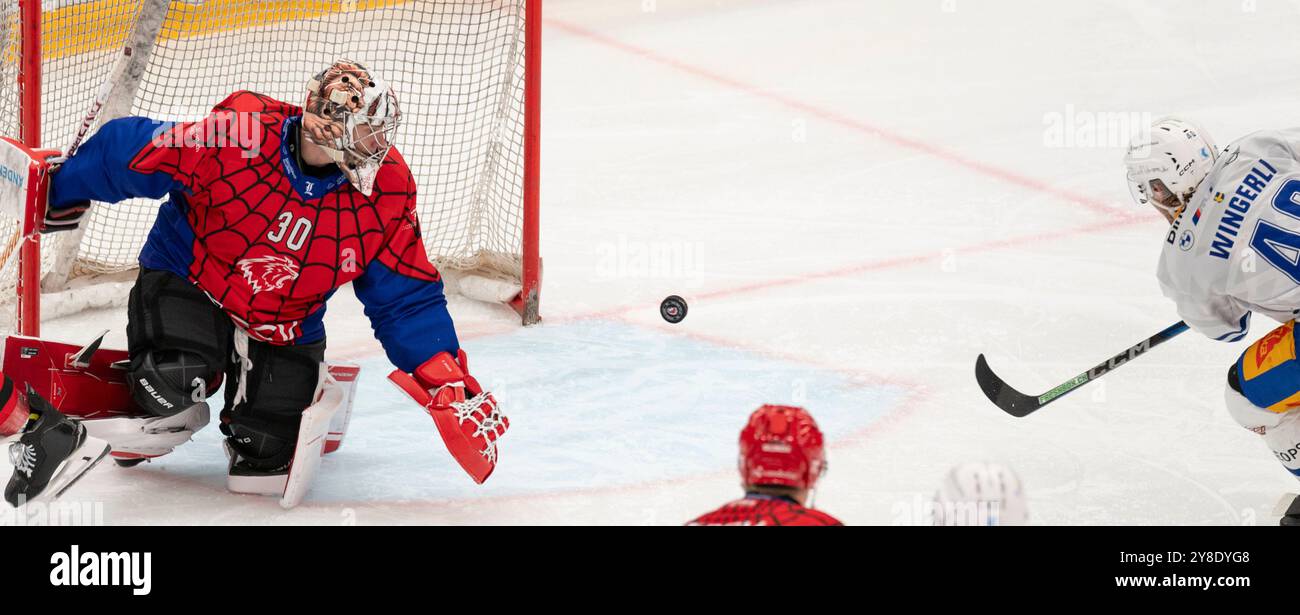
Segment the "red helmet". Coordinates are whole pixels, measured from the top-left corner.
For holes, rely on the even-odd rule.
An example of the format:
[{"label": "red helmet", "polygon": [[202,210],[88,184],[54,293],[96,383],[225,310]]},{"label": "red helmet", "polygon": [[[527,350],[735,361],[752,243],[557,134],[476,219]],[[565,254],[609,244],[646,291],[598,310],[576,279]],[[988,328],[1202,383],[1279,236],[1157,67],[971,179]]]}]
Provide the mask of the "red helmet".
[{"label": "red helmet", "polygon": [[740,454],[739,467],[744,485],[782,486],[810,490],[826,469],[823,435],[809,413],[800,407],[765,405],[754,412],[740,435]]}]

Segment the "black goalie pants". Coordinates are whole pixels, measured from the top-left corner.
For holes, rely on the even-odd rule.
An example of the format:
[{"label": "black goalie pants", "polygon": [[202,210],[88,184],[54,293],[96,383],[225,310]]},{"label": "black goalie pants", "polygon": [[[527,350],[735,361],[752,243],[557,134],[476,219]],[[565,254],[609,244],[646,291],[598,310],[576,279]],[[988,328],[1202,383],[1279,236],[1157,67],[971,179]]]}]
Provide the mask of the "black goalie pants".
[{"label": "black goalie pants", "polygon": [[167,271],[142,269],[129,297],[127,330],[130,361],[129,379],[134,400],[149,413],[165,416],[175,414],[211,397],[225,380],[225,395],[220,427],[230,444],[252,469],[277,470],[286,466],[291,458],[302,413],[312,403],[324,355],[325,341],[305,345],[279,346],[248,339],[246,355],[241,360],[234,323],[206,294],[188,281]]}]

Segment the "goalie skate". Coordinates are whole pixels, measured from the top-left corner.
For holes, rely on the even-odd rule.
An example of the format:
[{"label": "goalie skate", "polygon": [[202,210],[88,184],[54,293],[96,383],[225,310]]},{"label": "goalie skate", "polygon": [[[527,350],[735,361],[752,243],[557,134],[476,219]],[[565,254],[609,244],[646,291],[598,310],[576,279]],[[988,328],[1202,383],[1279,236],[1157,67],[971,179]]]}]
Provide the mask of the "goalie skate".
[{"label": "goalie skate", "polygon": [[38,415],[33,424],[10,444],[10,460],[14,467],[14,473],[5,490],[5,498],[12,506],[19,507],[34,501],[47,501],[59,498],[83,476],[109,454],[109,446],[105,441],[89,436],[85,428],[52,408],[35,393],[29,391],[28,398],[32,413]]}]

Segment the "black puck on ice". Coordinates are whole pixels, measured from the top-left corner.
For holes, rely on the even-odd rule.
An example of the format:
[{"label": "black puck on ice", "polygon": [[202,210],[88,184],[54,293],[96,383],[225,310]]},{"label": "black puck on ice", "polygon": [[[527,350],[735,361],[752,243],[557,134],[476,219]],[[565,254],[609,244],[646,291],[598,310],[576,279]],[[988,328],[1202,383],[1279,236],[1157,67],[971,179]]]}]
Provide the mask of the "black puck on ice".
[{"label": "black puck on ice", "polygon": [[660,313],[665,321],[675,324],[680,322],[686,317],[688,308],[687,303],[679,296],[673,295],[666,298],[661,302],[660,309]]}]

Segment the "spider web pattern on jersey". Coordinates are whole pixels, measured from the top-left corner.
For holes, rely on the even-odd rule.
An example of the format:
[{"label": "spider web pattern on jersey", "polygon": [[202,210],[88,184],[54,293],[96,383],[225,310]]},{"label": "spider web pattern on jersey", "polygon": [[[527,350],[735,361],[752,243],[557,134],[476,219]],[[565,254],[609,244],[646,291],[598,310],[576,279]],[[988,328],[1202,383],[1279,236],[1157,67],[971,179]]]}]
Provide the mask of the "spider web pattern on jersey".
[{"label": "spider web pattern on jersey", "polygon": [[841,525],[838,521],[823,512],[798,505],[784,500],[745,499],[730,503],[715,511],[699,517],[691,524],[698,525],[737,525],[760,526],[828,526]]},{"label": "spider web pattern on jersey", "polygon": [[[400,275],[431,282],[442,279],[424,252],[415,208],[415,182],[397,149],[390,150],[369,198],[357,191],[339,175],[320,179],[293,176],[283,133],[287,118],[301,115],[301,108],[250,92],[238,92],[216,107],[207,120],[171,126],[165,139],[155,139],[135,156],[129,168],[141,173],[166,172],[189,192],[171,207],[183,207],[184,217],[193,233],[188,277],[259,339],[287,344],[301,335],[301,322],[320,308],[335,289],[359,277],[375,258]],[[255,148],[241,146],[239,131],[260,131]],[[299,179],[307,195],[300,194],[292,179]]]}]

